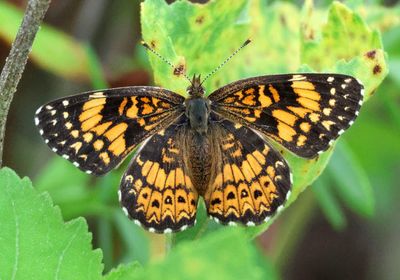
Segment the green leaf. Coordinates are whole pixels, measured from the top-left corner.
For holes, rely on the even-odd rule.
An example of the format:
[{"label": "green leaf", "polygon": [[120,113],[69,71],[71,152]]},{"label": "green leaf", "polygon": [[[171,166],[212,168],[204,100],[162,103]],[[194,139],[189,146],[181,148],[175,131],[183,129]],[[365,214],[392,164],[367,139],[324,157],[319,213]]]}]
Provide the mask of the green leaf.
[{"label": "green leaf", "polygon": [[0,247],[2,252],[0,256],[0,279],[100,279],[103,268],[101,261],[102,255],[100,251],[92,249],[91,240],[91,235],[87,230],[87,225],[84,219],[80,218],[64,223],[58,207],[54,207],[49,196],[45,194],[39,194],[32,186],[28,178],[20,179],[11,169],[3,168],[0,172],[0,223],[1,227],[0,236]]},{"label": "green leaf", "polygon": [[[227,83],[251,76],[264,75],[270,73],[303,71],[307,69],[343,73],[355,76],[364,83],[367,97],[371,96],[387,74],[387,66],[379,32],[370,29],[360,16],[338,2],[334,2],[329,9],[327,19],[325,11],[316,9],[308,1],[301,13],[293,4],[278,2],[267,5],[262,1],[211,1],[206,4],[193,4],[187,1],[177,1],[168,5],[162,0],[146,0],[141,7],[141,18],[143,39],[158,52],[177,66],[182,66],[190,77],[194,73],[207,74],[235,50],[247,38],[252,38],[253,42],[237,55],[224,67],[206,81],[205,86],[208,93]],[[291,196],[286,206],[290,205],[323,171],[332,153],[333,147],[315,159],[309,160],[300,158],[275,145],[288,161],[293,174],[294,183]],[[184,95],[188,83],[182,75],[174,75],[174,70],[151,53],[149,57],[153,70],[156,84]],[[187,235],[179,234],[177,240],[182,236],[196,238],[200,235],[221,228],[212,222],[205,224],[201,223]],[[266,230],[276,217],[259,227],[247,228],[247,236],[254,237]]]},{"label": "green leaf", "polygon": [[[71,37],[60,31],[43,23],[34,42],[30,56],[31,59],[41,67],[53,73],[68,79],[83,81],[89,80],[89,66],[88,57],[84,46]],[[0,1],[0,38],[11,44],[14,39],[22,20],[23,14],[19,9],[4,1]]]},{"label": "green leaf", "polygon": [[120,208],[114,211],[113,219],[114,218],[116,228],[121,236],[122,242],[122,246],[127,249],[124,250],[125,254],[121,257],[121,262],[126,263],[134,261],[137,261],[142,264],[146,264],[149,260],[150,256],[150,241],[148,236],[146,232],[141,228],[135,224],[124,215]]},{"label": "green leaf", "polygon": [[99,218],[97,221],[97,237],[96,237],[99,248],[101,248],[103,255],[104,271],[108,271],[112,268],[113,264],[114,243],[112,231],[112,224],[109,218]]},{"label": "green leaf", "polygon": [[[133,265],[133,270],[138,273],[133,273],[124,272],[133,277],[129,279],[177,279],[177,275],[181,279],[261,279],[278,279],[276,272],[267,260],[261,257],[255,248],[247,239],[243,233],[243,230],[236,228],[225,228],[225,229],[212,233],[197,241],[187,242],[183,242],[174,248],[170,253],[165,260],[155,263],[149,265],[142,270],[137,271],[137,267]],[[111,278],[114,279],[123,279],[121,278]]]},{"label": "green leaf", "polygon": [[301,62],[307,64],[317,71],[334,72],[352,75],[356,77],[363,82],[365,89],[366,99],[374,93],[388,73],[388,69],[381,39],[380,33],[376,30],[371,30],[359,14],[352,11],[344,5],[338,2],[333,2],[329,10],[327,22],[319,29],[320,24],[316,24],[316,17],[321,17],[320,12],[313,15],[314,9],[308,1],[303,12],[302,29]]},{"label": "green leaf", "polygon": [[95,89],[104,89],[109,87],[102,70],[102,66],[98,56],[97,55],[95,51],[89,46],[87,46],[86,49],[88,57],[89,65],[89,71],[90,79],[94,90]]},{"label": "green leaf", "polygon": [[[204,5],[191,3],[187,1],[178,1],[168,5],[164,0],[152,0],[141,3],[141,22],[143,38],[149,45],[167,59],[171,61],[176,67],[183,66],[189,77],[196,73],[207,74],[221,62],[226,57],[245,40],[248,36],[244,29],[245,25],[239,21],[241,15],[245,8],[247,1],[243,0],[233,1],[212,1]],[[186,96],[186,91],[189,82],[180,75],[174,75],[174,69],[153,55],[149,55],[149,59],[153,69],[155,83]],[[231,79],[237,79],[237,73],[226,71],[222,74],[218,72],[213,78],[214,82],[219,81],[220,85],[227,83]],[[210,79],[205,85],[206,89],[210,89]]]},{"label": "green leaf", "polygon": [[[97,214],[103,214],[108,212],[108,206],[100,199],[104,188],[94,187],[89,187],[90,181],[93,177],[82,172],[72,165],[71,163],[60,157],[55,157],[41,172],[34,181],[35,181],[35,185],[39,191],[48,192],[56,204],[60,206],[65,219],[71,219],[82,215]],[[114,175],[109,175],[98,180],[101,182]],[[108,190],[113,189],[109,187],[113,184],[108,185]],[[116,189],[113,194],[116,198]]]},{"label": "green leaf", "polygon": [[[114,269],[103,278],[106,280],[117,280],[134,279],[142,270],[141,266],[138,262],[134,262],[127,265],[119,265],[118,268]],[[148,278],[144,278],[142,279],[146,279]]]},{"label": "green leaf", "polygon": [[343,140],[337,146],[336,151],[332,158],[327,170],[335,182],[334,186],[336,186],[337,191],[340,196],[352,210],[361,215],[367,217],[371,217],[374,212],[374,194],[367,175],[357,158],[355,157],[350,149]]},{"label": "green leaf", "polygon": [[337,230],[341,230],[345,228],[347,224],[346,218],[339,203],[332,190],[330,183],[329,176],[325,173],[321,176],[320,176],[318,180],[314,182],[312,186],[312,190],[313,190],[317,200],[325,216],[332,226]]}]

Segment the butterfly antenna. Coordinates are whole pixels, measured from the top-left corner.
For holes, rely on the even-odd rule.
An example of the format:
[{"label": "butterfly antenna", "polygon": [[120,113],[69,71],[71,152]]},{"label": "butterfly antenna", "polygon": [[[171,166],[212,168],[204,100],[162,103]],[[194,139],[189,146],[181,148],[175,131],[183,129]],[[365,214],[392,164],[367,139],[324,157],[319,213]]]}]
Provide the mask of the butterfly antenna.
[{"label": "butterfly antenna", "polygon": [[205,77],[201,83],[202,84],[212,75],[218,71],[221,68],[231,59],[242,49],[250,43],[251,41],[252,40],[248,39],[237,49],[217,67]]},{"label": "butterfly antenna", "polygon": [[[176,69],[176,68],[172,63],[162,56],[148,45],[146,42],[142,41],[141,43],[144,47],[155,55],[164,62],[170,66],[174,69]],[[189,78],[185,73],[182,73],[185,78],[192,84],[192,82]]]}]

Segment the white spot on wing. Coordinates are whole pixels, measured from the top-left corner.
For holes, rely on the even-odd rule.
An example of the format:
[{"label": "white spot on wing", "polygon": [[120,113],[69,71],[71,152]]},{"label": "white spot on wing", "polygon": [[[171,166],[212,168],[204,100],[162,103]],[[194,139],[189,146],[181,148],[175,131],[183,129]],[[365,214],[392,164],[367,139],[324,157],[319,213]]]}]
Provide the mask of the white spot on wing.
[{"label": "white spot on wing", "polygon": [[128,210],[124,207],[122,207],[122,209],[124,213],[128,218],[129,216]]},{"label": "white spot on wing", "polygon": [[62,158],[69,159],[69,156],[65,154],[61,156],[64,157]]},{"label": "white spot on wing", "polygon": [[340,135],[344,133],[344,130],[342,128],[338,133],[338,135]]},{"label": "white spot on wing", "polygon": [[77,162],[73,162],[73,164],[74,166],[79,167],[79,163]]},{"label": "white spot on wing", "polygon": [[172,233],[172,229],[168,228],[167,227],[164,231],[164,233]]},{"label": "white spot on wing", "polygon": [[331,76],[327,78],[327,81],[331,83],[332,82],[334,81],[334,77]]},{"label": "white spot on wing", "polygon": [[105,92],[99,91],[101,92],[96,92],[90,95],[89,94],[89,98],[100,98],[105,96],[104,93]]},{"label": "white spot on wing", "polygon": [[235,222],[231,221],[227,223],[229,224],[227,225],[232,226],[237,226],[237,224]]},{"label": "white spot on wing", "polygon": [[136,225],[141,226],[142,225],[140,221],[135,219],[134,222]]},{"label": "white spot on wing", "polygon": [[64,100],[63,102],[62,100],[62,104],[65,106],[68,106],[69,105],[69,101],[68,100]]},{"label": "white spot on wing", "polygon": [[180,231],[183,231],[187,229],[189,227],[187,225],[183,225],[180,229]]},{"label": "white spot on wing", "polygon": [[255,223],[251,221],[250,221],[246,223],[246,226],[255,226]]},{"label": "white spot on wing", "polygon": [[36,111],[35,114],[39,114],[41,111],[43,107],[44,106],[40,106]]},{"label": "white spot on wing", "polygon": [[284,207],[285,206],[281,205],[277,208],[277,213],[278,213],[282,211]]},{"label": "white spot on wing", "polygon": [[35,125],[38,125],[39,124],[39,120],[36,116],[34,119],[35,123]]},{"label": "white spot on wing", "polygon": [[292,194],[290,190],[289,190],[286,195],[286,201],[289,200],[289,199],[291,195]]},{"label": "white spot on wing", "polygon": [[50,105],[47,105],[46,108],[48,110],[50,110],[54,108]]},{"label": "white spot on wing", "polygon": [[299,81],[304,80],[307,78],[303,75],[295,74],[297,75],[294,75],[293,74],[292,79],[288,80],[291,81]]},{"label": "white spot on wing", "polygon": [[42,129],[41,130],[40,128],[39,132],[42,136],[44,132]]},{"label": "white spot on wing", "polygon": [[341,85],[342,89],[344,89],[348,86],[345,84],[343,84]]},{"label": "white spot on wing", "polygon": [[147,229],[149,230],[147,231],[154,233],[155,231],[156,230],[152,227],[151,227]]},{"label": "white spot on wing", "polygon": [[92,174],[92,171],[88,170],[84,171],[88,174]]},{"label": "white spot on wing", "polygon": [[57,148],[52,148],[52,150],[53,152],[57,152]]},{"label": "white spot on wing", "polygon": [[122,198],[121,190],[118,190],[118,199],[120,203],[121,201],[121,196]]},{"label": "white spot on wing", "polygon": [[350,78],[348,78],[344,80],[346,84],[347,83],[349,83],[353,80]]}]

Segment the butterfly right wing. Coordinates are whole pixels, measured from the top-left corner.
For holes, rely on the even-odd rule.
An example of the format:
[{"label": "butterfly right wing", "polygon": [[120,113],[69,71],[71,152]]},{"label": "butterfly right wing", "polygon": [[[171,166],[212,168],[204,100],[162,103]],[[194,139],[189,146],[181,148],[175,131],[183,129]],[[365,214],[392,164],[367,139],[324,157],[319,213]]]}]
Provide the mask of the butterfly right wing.
[{"label": "butterfly right wing", "polygon": [[212,102],[212,109],[230,119],[257,130],[278,142],[296,155],[307,158],[312,158],[327,150],[342,133],[352,125],[358,114],[363,98],[364,87],[356,78],[346,75],[331,73],[304,73],[298,74],[269,75],[244,79],[224,86],[209,95]]},{"label": "butterfly right wing", "polygon": [[[223,118],[211,123],[210,128],[213,141],[218,147],[214,155],[217,163],[214,168],[214,175],[204,197],[208,214],[222,224],[238,223],[249,226],[256,225],[268,220],[289,197],[292,182],[289,167],[284,158],[256,132],[249,128]],[[213,119],[218,119],[213,112]]]},{"label": "butterfly right wing", "polygon": [[35,122],[41,135],[52,150],[70,161],[85,172],[100,175],[105,173],[117,166],[135,147],[148,137],[172,123],[183,111],[184,98],[176,93],[157,87],[125,87],[85,93],[53,101],[39,108],[36,113]]},{"label": "butterfly right wing", "polygon": [[174,232],[183,230],[194,225],[198,198],[198,194],[190,178],[188,168],[184,162],[184,149],[183,140],[185,131],[187,128],[184,114],[179,120],[167,128],[160,131],[150,138],[136,154],[132,160],[128,169],[122,179],[120,189],[120,202],[125,213],[138,224],[152,232],[163,233]]}]

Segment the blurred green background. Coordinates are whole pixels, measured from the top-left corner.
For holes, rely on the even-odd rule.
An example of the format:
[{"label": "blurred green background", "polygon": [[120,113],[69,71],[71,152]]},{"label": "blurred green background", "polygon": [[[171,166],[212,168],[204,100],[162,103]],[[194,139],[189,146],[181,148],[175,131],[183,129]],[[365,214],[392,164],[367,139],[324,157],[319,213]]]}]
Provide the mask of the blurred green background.
[{"label": "blurred green background", "polygon": [[[198,33],[186,34],[185,19],[193,16],[183,0],[171,7],[158,0],[147,1],[141,17],[140,1],[131,0],[53,0],[11,107],[7,125],[3,165],[13,169],[21,176],[29,176],[37,190],[48,192],[55,204],[60,206],[63,217],[67,221],[80,216],[85,217],[93,234],[93,248],[102,248],[105,273],[121,263],[136,261],[150,270],[154,260],[159,260],[159,271],[176,266],[184,259],[200,262],[209,259],[203,266],[209,269],[234,270],[237,277],[283,279],[400,279],[400,187],[400,5],[393,1],[342,1],[356,15],[349,26],[340,8],[331,10],[331,1],[283,1],[212,1],[213,7],[195,6],[203,16],[195,18],[207,24]],[[291,204],[268,229],[250,233],[258,236],[248,244],[234,240],[249,233],[221,228],[212,222],[205,224],[204,209],[199,210],[199,226],[185,234],[172,238],[148,233],[127,220],[119,208],[117,200],[118,184],[127,162],[110,174],[97,178],[84,174],[49,150],[34,127],[33,116],[38,107],[53,99],[96,88],[136,85],[162,85],[179,92],[186,88],[185,80],[168,76],[168,67],[151,57],[149,62],[146,51],[139,44],[142,38],[149,42],[156,40],[157,50],[175,63],[186,63],[189,75],[196,71],[206,74],[243,42],[249,34],[255,43],[209,80],[207,86],[209,92],[225,83],[246,76],[302,70],[332,70],[360,74],[373,97],[363,106],[359,118],[338,144],[327,167],[320,177]],[[26,3],[22,0],[2,0],[0,4],[0,68],[3,65]],[[369,45],[378,51],[383,74],[380,78],[372,78],[357,68],[357,59],[348,64],[344,62],[358,56],[362,67],[363,54],[370,50]],[[328,17],[335,20],[335,10],[339,19],[321,33],[321,27]],[[177,253],[166,256],[167,246],[181,245]],[[344,36],[349,36],[340,48],[325,38],[336,39],[341,45]],[[353,28],[356,36],[359,31],[368,37],[350,39]],[[225,261],[224,257],[238,258],[238,263]],[[295,170],[295,179],[302,180],[300,170]],[[336,28],[347,32],[328,34]],[[221,236],[207,237],[212,232],[220,232]],[[192,36],[193,42],[189,43],[181,39]],[[252,246],[252,252],[246,252],[245,246]],[[380,35],[385,54],[380,49]],[[263,56],[265,64],[256,63]],[[152,25],[158,19],[160,26]],[[308,168],[302,162],[299,168]],[[177,30],[173,35],[164,33]]]}]

